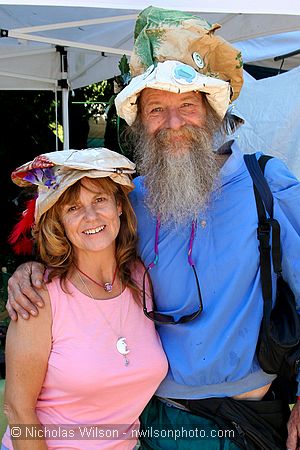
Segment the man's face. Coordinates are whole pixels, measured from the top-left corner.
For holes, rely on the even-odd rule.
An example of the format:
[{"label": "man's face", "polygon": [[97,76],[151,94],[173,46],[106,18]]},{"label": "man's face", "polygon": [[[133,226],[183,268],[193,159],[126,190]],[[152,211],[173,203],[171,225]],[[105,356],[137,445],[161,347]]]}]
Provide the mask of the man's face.
[{"label": "man's face", "polygon": [[215,133],[220,130],[221,120],[206,102],[200,93],[191,92],[183,94],[177,94],[148,88],[143,90],[140,97],[139,112],[135,122],[130,128],[128,136],[135,152],[135,158],[140,174],[145,176],[144,183],[146,190],[145,202],[153,215],[160,218],[162,223],[174,223],[181,225],[198,217],[200,211],[204,212],[213,190],[217,189],[219,168],[213,149],[213,140]]},{"label": "man's face", "polygon": [[141,119],[146,131],[148,135],[154,135],[159,131],[168,129],[176,132],[173,139],[177,142],[185,138],[179,134],[183,126],[194,126],[202,128],[206,121],[206,107],[201,93],[189,92],[180,94],[154,89],[147,88],[142,91],[140,98],[140,103]]}]

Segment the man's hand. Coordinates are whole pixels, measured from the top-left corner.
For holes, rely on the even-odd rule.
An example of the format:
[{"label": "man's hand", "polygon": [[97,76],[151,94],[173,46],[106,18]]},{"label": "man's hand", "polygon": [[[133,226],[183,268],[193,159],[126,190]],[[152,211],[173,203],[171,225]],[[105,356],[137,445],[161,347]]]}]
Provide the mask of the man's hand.
[{"label": "man's hand", "polygon": [[290,418],[287,425],[288,431],[288,437],[287,441],[286,446],[288,450],[297,450],[300,448],[298,444],[299,441],[300,443],[300,400],[298,399],[291,412]]},{"label": "man's hand", "polygon": [[25,319],[29,318],[30,314],[34,316],[38,315],[38,308],[35,306],[44,307],[44,302],[39,292],[40,290],[45,288],[43,277],[45,268],[42,264],[35,262],[29,262],[19,266],[8,282],[8,301],[6,307],[9,315],[12,320],[17,320],[19,314]]}]

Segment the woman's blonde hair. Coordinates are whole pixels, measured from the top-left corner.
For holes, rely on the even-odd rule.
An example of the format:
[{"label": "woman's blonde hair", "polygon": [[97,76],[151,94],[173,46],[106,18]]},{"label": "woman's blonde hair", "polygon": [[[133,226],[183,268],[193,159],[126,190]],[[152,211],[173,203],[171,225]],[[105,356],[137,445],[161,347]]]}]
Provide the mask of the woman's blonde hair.
[{"label": "woman's blonde hair", "polygon": [[[81,186],[81,179],[67,189],[53,206],[41,216],[40,220],[34,230],[34,236],[37,247],[37,256],[49,269],[49,281],[58,276],[64,289],[67,275],[74,261],[74,254],[72,245],[67,236],[61,220],[62,207],[67,204],[76,203],[79,197]],[[139,301],[140,293],[140,289],[132,277],[131,273],[135,270],[138,260],[136,247],[137,243],[137,223],[135,214],[129,200],[128,195],[130,188],[113,182],[109,177],[90,179],[90,180],[98,190],[114,196],[117,204],[121,205],[122,211],[120,218],[120,229],[116,241],[116,260],[118,268],[118,273],[123,285],[130,288],[136,301]]]}]

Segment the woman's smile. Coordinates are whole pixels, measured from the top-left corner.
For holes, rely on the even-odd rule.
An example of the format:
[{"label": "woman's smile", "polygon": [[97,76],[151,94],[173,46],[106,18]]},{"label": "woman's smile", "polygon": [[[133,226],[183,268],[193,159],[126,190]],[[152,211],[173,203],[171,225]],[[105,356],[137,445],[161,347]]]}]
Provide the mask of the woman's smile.
[{"label": "woman's smile", "polygon": [[83,231],[84,234],[89,235],[97,234],[105,229],[105,225],[101,225],[103,226],[99,226],[95,228],[88,229]]}]

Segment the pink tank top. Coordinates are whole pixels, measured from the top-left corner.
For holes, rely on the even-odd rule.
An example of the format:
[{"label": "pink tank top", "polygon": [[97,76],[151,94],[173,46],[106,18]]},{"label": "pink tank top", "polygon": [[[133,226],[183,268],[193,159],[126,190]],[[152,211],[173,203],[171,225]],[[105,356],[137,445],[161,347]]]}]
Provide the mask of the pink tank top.
[{"label": "pink tank top", "polygon": [[[146,318],[140,305],[136,304],[128,288],[121,295],[113,299],[96,301],[83,294],[71,284],[67,283],[69,294],[63,293],[58,278],[47,285],[51,301],[53,321],[52,330],[52,345],[46,376],[37,402],[36,413],[41,423],[46,426],[56,425],[55,432],[49,431],[51,439],[47,439],[48,449],[63,449],[84,450],[109,449],[128,450],[133,448],[137,440],[138,417],[167,372],[167,361],[153,322]],[[116,343],[119,336],[125,336],[129,351],[127,357],[130,363],[125,366],[125,358],[117,350]],[[8,429],[3,438],[3,444],[12,450],[12,447]]]}]

